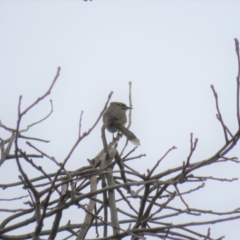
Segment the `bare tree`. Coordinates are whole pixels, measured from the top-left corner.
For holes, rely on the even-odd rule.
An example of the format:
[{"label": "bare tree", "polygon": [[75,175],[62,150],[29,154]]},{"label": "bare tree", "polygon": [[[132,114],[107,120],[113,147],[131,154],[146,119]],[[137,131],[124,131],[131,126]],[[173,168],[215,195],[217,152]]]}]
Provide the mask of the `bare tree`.
[{"label": "bare tree", "polygon": [[[0,127],[12,135],[7,139],[0,139],[1,155],[0,167],[8,161],[17,165],[19,172],[19,181],[14,183],[0,184],[1,190],[10,189],[14,194],[16,188],[23,188],[27,193],[26,197],[17,195],[13,198],[5,198],[0,200],[6,202],[13,208],[12,202],[22,203],[25,207],[18,209],[8,208],[0,209],[0,211],[9,214],[0,225],[0,239],[59,239],[60,234],[64,232],[66,237],[60,239],[87,239],[88,233],[95,231],[96,239],[122,239],[126,237],[133,239],[145,239],[149,236],[161,239],[176,239],[180,240],[193,239],[215,239],[211,236],[210,227],[207,232],[201,232],[197,227],[203,225],[209,226],[221,222],[233,221],[240,218],[240,208],[231,210],[227,212],[220,212],[206,210],[203,205],[201,209],[191,208],[189,203],[185,199],[185,195],[192,195],[197,191],[205,186],[205,182],[210,179],[221,182],[226,181],[230,182],[238,179],[217,178],[213,176],[198,176],[196,170],[209,167],[209,165],[222,163],[226,164],[230,162],[239,163],[238,158],[227,156],[240,139],[240,114],[239,110],[240,94],[239,90],[240,82],[240,68],[239,43],[235,38],[238,67],[236,94],[236,118],[238,125],[237,131],[233,134],[227,126],[223,119],[218,101],[218,95],[213,85],[211,87],[216,104],[217,118],[222,127],[225,142],[221,148],[208,158],[197,162],[191,163],[192,156],[197,147],[198,140],[190,133],[190,148],[189,153],[182,165],[170,169],[157,172],[157,168],[168,154],[175,149],[174,145],[156,162],[154,167],[145,174],[140,173],[128,166],[127,161],[133,161],[146,155],[134,156],[135,147],[124,156],[125,147],[128,143],[119,152],[117,144],[122,134],[117,135],[112,142],[106,143],[105,130],[103,126],[101,137],[103,145],[103,150],[90,160],[88,165],[73,171],[66,170],[66,164],[81,141],[91,133],[100,120],[110,100],[112,93],[110,93],[106,102],[97,119],[89,130],[81,133],[81,125],[82,115],[80,116],[78,137],[62,163],[49,155],[34,145],[33,141],[46,141],[39,138],[28,137],[23,134],[35,125],[39,124],[51,115],[53,106],[51,101],[51,111],[46,117],[30,125],[25,129],[19,129],[22,118],[51,92],[60,74],[60,67],[49,89],[25,110],[21,109],[21,96],[19,97],[17,127],[13,129],[0,122]],[[70,218],[68,224],[61,224],[62,215],[69,211],[72,206],[76,206],[86,214],[76,223],[71,223]],[[54,162],[57,167],[57,172],[50,173],[35,163],[39,157]],[[29,178],[24,167],[26,162],[40,174],[34,178]],[[29,147],[34,150],[35,154],[26,153],[19,145],[19,141],[26,140]],[[211,220],[206,221],[192,220],[202,214],[212,216]],[[47,230],[43,229],[44,223],[49,217],[53,218],[52,224],[47,226]],[[174,201],[179,198],[185,208],[180,208]],[[187,190],[181,192],[179,186],[184,184]],[[33,224],[34,228],[30,232],[27,224]],[[131,98],[131,83],[130,85],[129,104],[132,105]],[[18,229],[23,229],[24,233],[15,233]],[[195,183],[194,187],[189,187],[188,183]],[[129,117],[131,124],[131,111]],[[10,153],[13,148],[15,153]],[[220,235],[217,239],[223,239]],[[29,199],[22,202],[25,198]]]}]

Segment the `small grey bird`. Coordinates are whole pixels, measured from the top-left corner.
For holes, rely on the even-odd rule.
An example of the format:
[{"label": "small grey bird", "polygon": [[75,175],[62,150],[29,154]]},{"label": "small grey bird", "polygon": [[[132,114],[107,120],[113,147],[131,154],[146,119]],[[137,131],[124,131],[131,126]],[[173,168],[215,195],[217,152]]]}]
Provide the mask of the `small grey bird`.
[{"label": "small grey bird", "polygon": [[139,140],[135,135],[134,133],[133,133],[125,127],[125,125],[127,121],[126,111],[131,108],[127,106],[123,103],[119,102],[111,102],[109,107],[106,110],[103,115],[103,122],[108,131],[112,133],[119,131],[120,132],[130,141],[136,146],[138,146],[140,145],[140,141]]}]

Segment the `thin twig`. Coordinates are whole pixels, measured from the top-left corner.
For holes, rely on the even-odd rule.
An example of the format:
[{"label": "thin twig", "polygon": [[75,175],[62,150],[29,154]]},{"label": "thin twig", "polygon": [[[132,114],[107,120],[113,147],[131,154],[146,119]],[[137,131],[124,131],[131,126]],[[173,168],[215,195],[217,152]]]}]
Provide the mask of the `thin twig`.
[{"label": "thin twig", "polygon": [[156,169],[160,163],[168,154],[170,152],[175,149],[177,148],[174,146],[168,150],[156,163],[154,167],[149,171],[148,177],[150,177]]},{"label": "thin twig", "polygon": [[188,205],[184,200],[176,184],[174,186],[180,198],[186,207],[189,212],[190,212],[190,210]]},{"label": "thin twig", "polygon": [[[226,126],[223,121],[221,113],[219,108],[218,97],[217,92],[215,90],[214,86],[212,85],[210,86],[213,92],[215,99],[217,112],[216,116],[217,118],[220,122],[222,126],[223,130],[226,143],[228,142],[227,130]],[[231,135],[232,137],[232,134]]]},{"label": "thin twig", "polygon": [[28,112],[31,108],[37,104],[42,100],[48,95],[50,94],[52,89],[60,74],[60,72],[61,68],[59,66],[57,69],[57,72],[55,76],[51,85],[45,94],[40,97],[28,107],[22,112],[21,111],[21,116],[22,116]]},{"label": "thin twig", "polygon": [[79,121],[79,138],[81,135],[81,129],[82,119],[83,111],[81,111]]}]

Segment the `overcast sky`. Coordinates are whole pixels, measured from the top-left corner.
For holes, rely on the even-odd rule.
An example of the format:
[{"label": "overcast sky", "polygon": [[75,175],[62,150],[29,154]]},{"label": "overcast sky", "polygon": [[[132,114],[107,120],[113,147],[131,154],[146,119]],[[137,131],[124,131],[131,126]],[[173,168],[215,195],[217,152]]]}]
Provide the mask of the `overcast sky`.
[{"label": "overcast sky", "polygon": [[[91,2],[77,1],[6,1],[0,0],[0,87],[1,91],[0,104],[0,119],[5,125],[15,128],[17,119],[17,108],[19,95],[23,95],[22,110],[49,88],[59,65],[62,71],[50,96],[33,109],[22,121],[22,128],[46,116],[50,109],[49,99],[53,100],[54,111],[50,118],[30,130],[26,135],[51,140],[50,144],[34,143],[61,162],[66,156],[77,137],[80,112],[83,110],[82,132],[88,130],[97,118],[105,103],[109,93],[113,91],[112,101],[120,101],[128,104],[128,82],[132,81],[132,90],[133,108],[131,129],[142,142],[135,154],[144,153],[148,155],[129,164],[143,173],[149,168],[174,144],[177,148],[161,164],[158,171],[165,170],[182,164],[189,152],[189,137],[191,132],[200,140],[192,161],[199,161],[211,156],[224,144],[224,137],[221,127],[216,118],[215,104],[210,85],[214,85],[219,95],[219,100],[223,118],[233,133],[237,130],[236,111],[236,85],[237,63],[233,38],[240,38],[240,1],[106,1],[95,0]],[[240,194],[239,189],[240,181],[224,183],[208,181],[205,190],[199,191],[196,198],[189,202],[190,207],[195,207],[206,201],[206,208],[225,212],[239,207]],[[101,125],[99,123],[93,133],[81,143],[67,164],[68,170],[73,170],[88,164],[87,159],[93,158],[102,147],[100,131]],[[240,176],[239,166],[232,163],[226,163],[199,171],[201,175],[232,178]],[[227,240],[235,240],[240,234],[240,221],[236,221],[212,226],[212,232],[217,238],[225,234]],[[0,179],[1,183],[18,181],[18,174],[14,161],[9,161],[0,168]],[[0,135],[3,139],[10,136],[0,128]],[[239,145],[230,156],[239,156]],[[35,171],[29,172],[29,176],[35,176]],[[50,164],[49,173],[55,169]],[[7,192],[0,191],[1,196]],[[27,149],[23,141],[22,146]]]}]

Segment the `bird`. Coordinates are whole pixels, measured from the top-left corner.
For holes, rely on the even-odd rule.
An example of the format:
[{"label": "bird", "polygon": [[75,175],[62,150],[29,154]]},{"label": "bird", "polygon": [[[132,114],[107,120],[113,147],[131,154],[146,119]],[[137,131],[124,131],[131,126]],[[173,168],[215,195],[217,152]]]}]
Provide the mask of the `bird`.
[{"label": "bird", "polygon": [[125,127],[125,125],[127,121],[126,111],[133,108],[127,106],[126,104],[119,102],[111,102],[109,106],[106,110],[103,115],[103,123],[106,128],[110,133],[121,132],[133,145],[138,146],[140,145],[140,141],[136,136],[135,134]]}]

